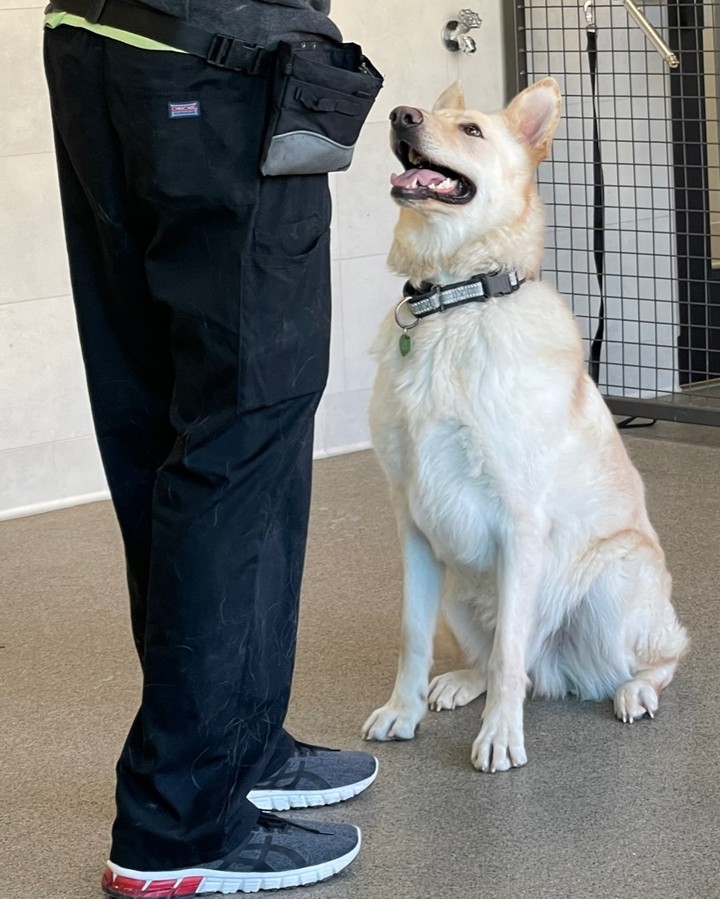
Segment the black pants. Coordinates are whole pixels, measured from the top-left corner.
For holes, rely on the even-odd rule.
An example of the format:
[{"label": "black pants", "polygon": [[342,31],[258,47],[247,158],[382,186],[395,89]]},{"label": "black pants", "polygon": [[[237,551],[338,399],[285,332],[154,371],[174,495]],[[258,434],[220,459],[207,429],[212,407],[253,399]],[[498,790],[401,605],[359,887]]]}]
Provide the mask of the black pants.
[{"label": "black pants", "polygon": [[251,830],[258,813],[245,797],[260,777],[283,764],[293,744],[282,728],[290,691],[309,505],[314,414],[327,378],[330,313],[329,236],[330,204],[326,176],[263,179],[257,169],[268,94],[267,78],[220,70],[184,54],[140,50],[69,26],[46,32],[45,52],[72,285],[97,437],[125,547],[133,633],[143,672],[142,699],[117,767],[117,811],[110,858],[124,867],[161,870],[220,859]]}]

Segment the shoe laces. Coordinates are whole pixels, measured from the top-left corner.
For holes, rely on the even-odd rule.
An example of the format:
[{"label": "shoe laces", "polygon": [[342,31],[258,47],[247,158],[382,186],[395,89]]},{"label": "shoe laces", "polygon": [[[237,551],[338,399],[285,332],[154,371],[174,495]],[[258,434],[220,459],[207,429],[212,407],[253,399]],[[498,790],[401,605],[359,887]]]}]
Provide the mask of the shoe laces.
[{"label": "shoe laces", "polygon": [[266,830],[286,831],[292,829],[298,829],[313,833],[322,833],[322,831],[317,829],[309,824],[302,823],[295,819],[291,820],[281,818],[277,816],[263,812],[259,814],[257,825]]},{"label": "shoe laces", "polygon": [[271,844],[273,833],[286,832],[293,830],[300,830],[312,833],[323,833],[313,827],[294,820],[288,820],[261,811],[258,817],[257,823],[254,829],[243,842],[229,853],[220,861],[206,866],[208,867],[222,870],[227,869],[232,870],[233,865],[239,857],[242,858],[249,848],[257,851],[258,843],[258,836],[256,832],[259,829],[264,833],[266,840],[269,836]]},{"label": "shoe laces", "polygon": [[303,756],[310,756],[317,755],[320,751],[324,752],[339,751],[307,743],[295,739],[295,748],[298,755]]}]

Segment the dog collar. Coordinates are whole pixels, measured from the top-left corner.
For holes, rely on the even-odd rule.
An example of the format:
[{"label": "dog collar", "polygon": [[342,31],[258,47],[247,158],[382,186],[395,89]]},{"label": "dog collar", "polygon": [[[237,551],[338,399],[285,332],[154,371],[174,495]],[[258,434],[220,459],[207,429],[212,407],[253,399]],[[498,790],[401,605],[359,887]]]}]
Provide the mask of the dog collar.
[{"label": "dog collar", "polygon": [[[482,273],[464,281],[442,286],[423,281],[417,289],[408,280],[403,289],[403,299],[395,308],[395,320],[403,332],[400,338],[400,351],[403,356],[410,352],[411,340],[408,332],[418,324],[420,319],[432,314],[472,302],[484,302],[491,298],[503,296],[514,293],[525,281],[515,270],[509,272],[495,273]],[[404,305],[413,314],[413,321],[409,324],[404,324],[400,321],[399,314]]]},{"label": "dog collar", "polygon": [[442,286],[423,281],[417,289],[408,280],[403,289],[403,295],[409,309],[417,319],[437,312],[473,301],[480,301],[513,293],[518,289],[524,281],[515,271],[490,274],[482,273],[464,281]]}]

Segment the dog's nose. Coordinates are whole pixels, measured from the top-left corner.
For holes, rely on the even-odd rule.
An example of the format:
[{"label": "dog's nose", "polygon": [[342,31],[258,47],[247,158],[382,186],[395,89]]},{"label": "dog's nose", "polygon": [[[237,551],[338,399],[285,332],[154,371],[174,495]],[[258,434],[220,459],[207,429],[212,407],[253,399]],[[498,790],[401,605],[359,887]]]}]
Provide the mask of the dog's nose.
[{"label": "dog's nose", "polygon": [[420,109],[407,106],[399,106],[392,110],[390,114],[390,119],[391,123],[394,128],[402,128],[404,129],[417,127],[423,123],[423,115]]}]

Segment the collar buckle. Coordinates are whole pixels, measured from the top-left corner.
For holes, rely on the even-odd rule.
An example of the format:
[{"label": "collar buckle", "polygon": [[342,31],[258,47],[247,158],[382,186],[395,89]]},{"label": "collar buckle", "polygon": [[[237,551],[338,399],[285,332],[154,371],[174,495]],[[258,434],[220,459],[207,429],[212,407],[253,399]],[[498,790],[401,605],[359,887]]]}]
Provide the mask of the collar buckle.
[{"label": "collar buckle", "polygon": [[514,292],[519,288],[520,284],[516,271],[507,272],[492,274],[485,274],[480,277],[487,296],[492,297],[498,297],[508,295]]}]

